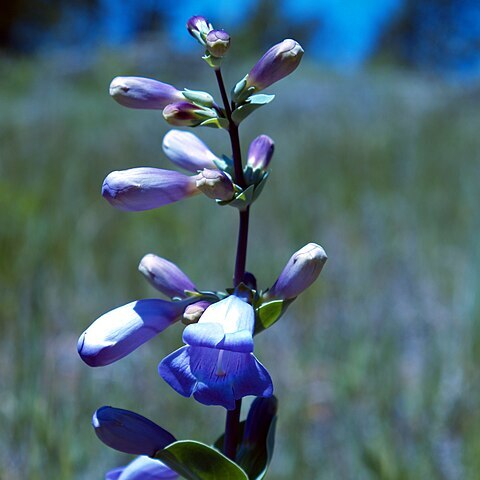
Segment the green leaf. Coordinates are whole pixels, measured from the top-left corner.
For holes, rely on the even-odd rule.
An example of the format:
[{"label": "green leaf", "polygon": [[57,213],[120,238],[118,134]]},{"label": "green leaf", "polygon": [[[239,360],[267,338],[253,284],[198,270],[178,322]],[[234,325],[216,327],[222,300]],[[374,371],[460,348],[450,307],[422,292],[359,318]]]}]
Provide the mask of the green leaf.
[{"label": "green leaf", "polygon": [[292,303],[294,299],[288,299],[284,300],[275,300],[264,303],[254,310],[256,314],[255,331],[254,333],[257,334],[266,329],[272,326],[283,314],[286,310],[288,306]]},{"label": "green leaf", "polygon": [[275,95],[257,94],[258,95],[253,95],[248,98],[245,103],[239,106],[233,111],[232,116],[233,121],[238,125],[249,115],[254,111],[262,106],[267,104],[271,102],[275,97]]},{"label": "green leaf", "polygon": [[191,440],[183,440],[172,443],[164,449],[157,452],[155,457],[163,462],[169,467],[188,480],[248,480],[246,473],[236,464],[221,453],[213,448],[203,443]]}]

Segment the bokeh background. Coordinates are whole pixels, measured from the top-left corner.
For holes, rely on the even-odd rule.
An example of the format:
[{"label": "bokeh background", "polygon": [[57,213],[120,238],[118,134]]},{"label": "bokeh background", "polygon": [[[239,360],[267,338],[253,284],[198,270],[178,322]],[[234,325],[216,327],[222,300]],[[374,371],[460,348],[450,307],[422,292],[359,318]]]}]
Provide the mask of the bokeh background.
[{"label": "bokeh background", "polygon": [[[278,95],[275,101],[241,124],[243,148],[259,133],[269,134],[277,142],[272,175],[261,199],[253,208],[248,263],[263,289],[271,285],[292,252],[312,240],[323,245],[330,257],[319,281],[296,301],[279,324],[257,338],[256,353],[272,374],[281,406],[276,450],[269,478],[334,480],[479,479],[480,461],[479,187],[480,165],[480,4],[475,0],[307,0],[249,1],[92,0],[86,1],[24,0],[3,5],[0,20],[0,445],[0,478],[5,480],[102,479],[105,471],[130,460],[99,443],[90,427],[91,412],[105,404],[132,409],[153,419],[179,437],[213,442],[223,429],[223,409],[203,406],[175,394],[156,374],[157,361],[181,344],[181,328],[178,324],[115,365],[93,370],[82,363],[76,352],[77,336],[101,313],[135,299],[157,295],[136,270],[141,256],[152,251],[177,263],[203,289],[219,289],[231,283],[237,224],[237,213],[201,197],[144,213],[117,212],[100,197],[100,185],[108,171],[136,166],[170,167],[160,148],[167,127],[159,112],[126,110],[108,98],[108,83],[116,75],[150,76],[178,86],[217,92],[212,73],[200,58],[201,50],[183,27],[192,14],[203,14],[234,37],[224,72],[229,87],[239,80],[270,45],[291,36],[305,46],[305,58],[296,73],[267,90]],[[195,131],[218,154],[229,153],[226,134],[207,129]]]}]

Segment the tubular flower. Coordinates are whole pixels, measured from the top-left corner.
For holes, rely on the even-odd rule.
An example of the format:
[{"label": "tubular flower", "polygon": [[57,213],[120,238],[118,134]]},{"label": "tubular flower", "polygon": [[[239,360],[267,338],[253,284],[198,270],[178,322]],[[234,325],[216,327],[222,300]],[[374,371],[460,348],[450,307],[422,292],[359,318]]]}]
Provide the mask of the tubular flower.
[{"label": "tubular flower", "polygon": [[157,451],[161,450],[170,444],[176,441],[175,437],[170,433],[152,421],[132,411],[107,406],[98,409],[93,415],[92,422],[97,437],[108,446],[119,451],[130,454],[154,456]]},{"label": "tubular flower", "polygon": [[183,340],[186,345],[163,359],[159,366],[159,374],[170,386],[180,394],[187,397],[193,395],[196,400],[207,405],[221,405],[228,409],[234,409],[236,400],[249,395],[267,397],[273,394],[273,384],[266,368],[253,356],[253,332],[255,319],[253,307],[235,295],[231,295],[207,308],[197,323],[186,327],[183,334]]},{"label": "tubular flower", "polygon": [[203,168],[216,169],[215,161],[220,161],[220,159],[210,151],[210,150],[197,136],[192,133],[174,129],[168,132],[164,137],[162,146],[165,154],[173,163],[191,172],[195,173]]},{"label": "tubular flower", "polygon": [[138,269],[146,278],[152,286],[169,297],[173,298],[177,297],[182,299],[186,297],[185,291],[196,291],[197,289],[195,285],[184,272],[179,269],[175,264],[163,258],[153,254],[147,254],[141,259]]},{"label": "tubular flower", "polygon": [[110,471],[106,474],[105,480],[176,480],[180,477],[176,472],[172,470],[159,460],[151,458],[147,456],[139,456],[127,465],[126,466],[117,468]]},{"label": "tubular flower", "polygon": [[140,77],[117,77],[112,80],[109,90],[112,98],[122,105],[130,108],[139,109],[159,109],[163,110],[168,104],[184,100],[182,93],[174,87],[170,85],[153,79]]},{"label": "tubular flower", "polygon": [[196,181],[194,177],[187,176],[178,172],[148,167],[140,167],[119,171],[111,172],[105,179],[102,186],[102,195],[111,205],[121,210],[132,211],[142,211],[152,209],[172,203],[199,193],[196,187]]},{"label": "tubular flower", "polygon": [[124,357],[180,319],[186,307],[192,301],[173,302],[157,299],[143,299],[117,308],[106,313],[93,322],[80,337],[77,344],[78,353],[84,362],[93,367],[108,365]]},{"label": "tubular flower", "polygon": [[267,294],[268,297],[286,299],[295,298],[312,284],[317,278],[322,270],[324,265],[327,260],[327,256],[323,248],[315,243],[309,243],[298,251],[292,255],[278,278]]}]

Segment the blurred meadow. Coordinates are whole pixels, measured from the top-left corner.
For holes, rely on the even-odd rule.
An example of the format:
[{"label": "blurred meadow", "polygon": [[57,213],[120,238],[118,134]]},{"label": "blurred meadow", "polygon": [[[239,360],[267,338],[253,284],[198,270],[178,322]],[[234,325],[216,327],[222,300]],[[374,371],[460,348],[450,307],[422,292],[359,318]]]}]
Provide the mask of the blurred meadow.
[{"label": "blurred meadow", "polygon": [[[259,201],[253,206],[247,267],[256,274],[261,289],[270,286],[292,253],[311,240],[322,245],[330,257],[318,281],[291,306],[280,322],[256,339],[256,354],[271,373],[280,403],[276,449],[268,478],[333,480],[478,479],[480,468],[480,309],[478,184],[480,176],[480,85],[449,83],[438,76],[379,62],[346,74],[330,70],[309,59],[307,50],[301,67],[292,76],[269,89],[278,98],[241,124],[243,150],[258,133],[267,133],[277,142],[271,177]],[[141,256],[152,251],[177,263],[202,289],[220,289],[231,284],[237,227],[237,212],[200,196],[150,212],[127,213],[114,210],[100,195],[101,182],[109,171],[137,166],[171,167],[161,150],[162,137],[169,130],[159,111],[125,110],[108,97],[108,83],[118,74],[150,76],[178,86],[217,92],[213,74],[199,57],[185,53],[162,57],[154,43],[133,43],[122,51],[112,48],[38,56],[0,55],[0,253],[0,476],[1,480],[100,479],[108,469],[128,462],[128,456],[112,451],[98,441],[89,422],[95,409],[104,404],[135,410],[160,424],[177,436],[212,443],[223,430],[223,409],[203,406],[177,395],[158,376],[156,366],[163,356],[181,345],[181,325],[175,325],[120,362],[96,370],[85,366],[76,353],[77,336],[101,313],[128,302],[157,295],[136,269]],[[229,153],[228,139],[224,131],[194,130],[217,154]],[[225,73],[228,86],[242,77],[261,52],[237,64],[233,57],[226,62]]]}]

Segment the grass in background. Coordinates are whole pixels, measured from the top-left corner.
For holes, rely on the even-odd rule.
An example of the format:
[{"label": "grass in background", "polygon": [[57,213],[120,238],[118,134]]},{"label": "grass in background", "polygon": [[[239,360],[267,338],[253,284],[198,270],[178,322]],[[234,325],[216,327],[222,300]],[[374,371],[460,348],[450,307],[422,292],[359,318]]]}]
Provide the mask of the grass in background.
[{"label": "grass in background", "polygon": [[[277,446],[269,479],[476,479],[480,468],[479,366],[480,362],[478,208],[480,91],[454,89],[439,82],[398,71],[378,70],[342,78],[305,63],[298,73],[271,89],[279,98],[241,125],[244,149],[259,132],[268,134],[277,142],[272,174],[261,200],[253,208],[248,261],[262,288],[270,286],[293,251],[313,240],[323,245],[330,257],[319,281],[304,294],[270,332],[257,338],[256,353],[272,374],[280,402]],[[131,300],[157,295],[135,269],[141,256],[152,251],[177,263],[201,288],[219,289],[231,283],[237,226],[237,213],[199,197],[151,212],[127,213],[114,210],[100,196],[101,181],[112,170],[138,166],[170,167],[161,150],[161,139],[168,129],[159,113],[123,109],[110,99],[106,90],[112,76],[123,74],[151,75],[175,85],[216,90],[201,60],[195,60],[200,76],[193,81],[189,59],[170,66],[159,63],[158,51],[142,57],[132,51],[125,57],[104,53],[93,59],[0,60],[0,157],[0,329],[0,477],[11,480],[76,479],[102,478],[104,471],[129,460],[98,443],[89,422],[93,411],[104,404],[133,409],[155,420],[180,438],[192,437],[211,443],[223,428],[222,408],[198,406],[193,400],[180,398],[156,375],[158,360],[181,344],[181,327],[176,325],[122,361],[106,368],[90,369],[76,355],[76,339],[99,314]],[[228,151],[227,135],[206,129],[195,131],[219,154]],[[240,71],[227,75],[230,85],[244,74]]]}]

